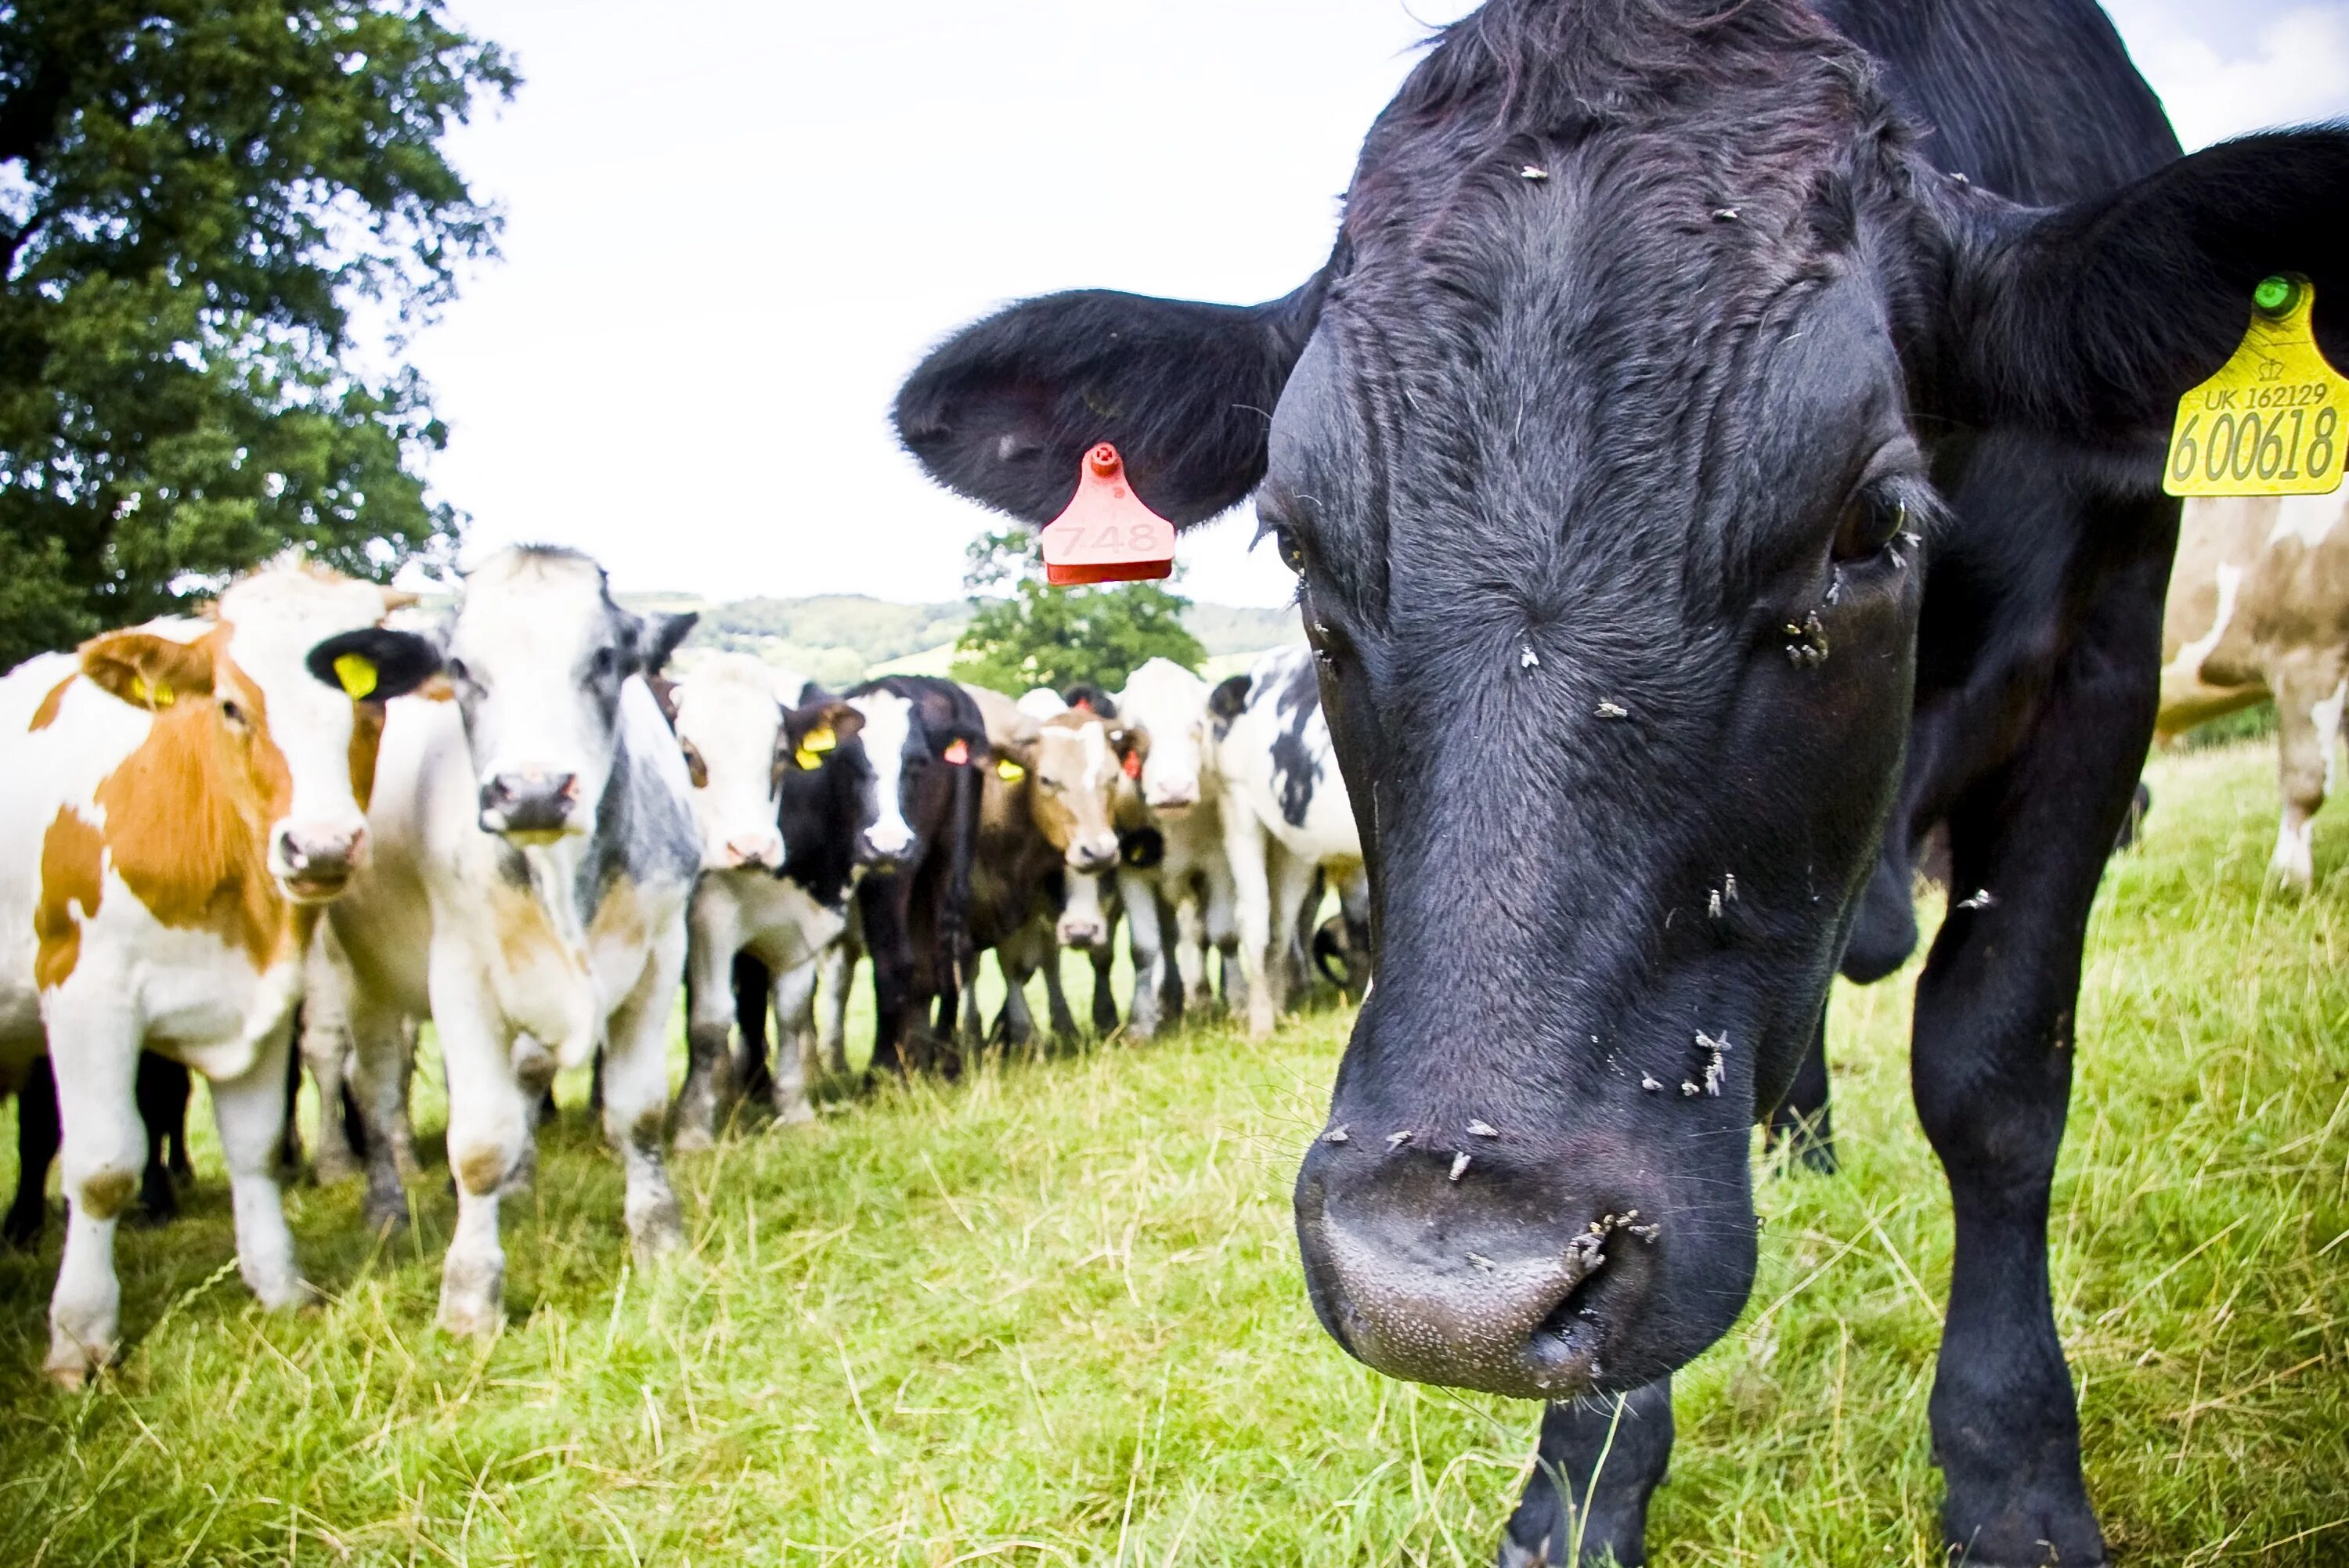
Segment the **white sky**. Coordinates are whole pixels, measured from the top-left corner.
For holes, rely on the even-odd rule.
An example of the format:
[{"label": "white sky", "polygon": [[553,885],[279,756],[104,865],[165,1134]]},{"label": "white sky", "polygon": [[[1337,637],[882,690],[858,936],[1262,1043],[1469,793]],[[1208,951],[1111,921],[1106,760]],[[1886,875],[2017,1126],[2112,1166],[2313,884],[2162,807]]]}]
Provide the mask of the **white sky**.
[{"label": "white sky", "polygon": [[[1247,303],[1287,293],[1324,259],[1361,136],[1405,74],[1426,27],[1473,9],[1467,1],[1255,0],[900,0],[887,6],[719,0],[452,0],[463,26],[512,49],[527,81],[513,103],[455,134],[452,152],[480,193],[506,206],[505,253],[412,347],[453,435],[430,473],[438,493],[474,516],[470,553],[522,538],[573,543],[602,558],[623,590],[682,589],[722,598],[850,591],[909,601],[957,597],[964,546],[991,516],[932,487],[895,445],[885,415],[898,380],[942,335],[1014,297],[1081,285]],[[2349,113],[2349,0],[2114,0],[2109,8],[2189,147],[2257,127]],[[1185,536],[1186,593],[1213,603],[1280,604],[1293,582],[1268,552],[1244,553],[1253,527],[1242,513]]]}]

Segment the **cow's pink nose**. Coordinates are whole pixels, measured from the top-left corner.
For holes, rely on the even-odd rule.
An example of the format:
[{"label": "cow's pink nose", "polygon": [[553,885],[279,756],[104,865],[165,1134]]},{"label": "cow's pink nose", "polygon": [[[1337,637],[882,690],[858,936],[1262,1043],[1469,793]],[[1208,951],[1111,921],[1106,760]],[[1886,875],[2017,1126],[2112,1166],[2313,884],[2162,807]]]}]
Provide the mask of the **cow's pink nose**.
[{"label": "cow's pink nose", "polygon": [[1164,785],[1149,792],[1147,803],[1155,810],[1177,810],[1195,804],[1199,798],[1199,789],[1195,783]]},{"label": "cow's pink nose", "polygon": [[772,834],[762,835],[739,835],[729,840],[726,845],[728,854],[732,863],[739,866],[758,865],[776,866],[782,859],[780,837]]},{"label": "cow's pink nose", "polygon": [[293,823],[279,831],[275,846],[279,868],[287,882],[296,885],[336,890],[365,863],[368,839],[364,822],[354,827],[340,829]]}]

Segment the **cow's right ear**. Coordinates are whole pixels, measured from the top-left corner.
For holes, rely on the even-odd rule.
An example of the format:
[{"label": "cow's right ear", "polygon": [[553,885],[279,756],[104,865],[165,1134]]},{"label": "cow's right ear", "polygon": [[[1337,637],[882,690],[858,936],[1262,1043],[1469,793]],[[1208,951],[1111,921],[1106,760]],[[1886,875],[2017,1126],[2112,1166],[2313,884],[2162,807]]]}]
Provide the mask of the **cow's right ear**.
[{"label": "cow's right ear", "polygon": [[777,766],[781,768],[783,757],[790,756],[800,769],[811,771],[823,766],[833,750],[860,733],[864,716],[845,702],[827,700],[785,710]]},{"label": "cow's right ear", "polygon": [[1251,679],[1248,674],[1238,674],[1226,678],[1212,689],[1208,701],[1208,708],[1214,717],[1226,724],[1237,718],[1246,708]]},{"label": "cow's right ear", "polygon": [[1035,525],[1050,521],[1076,493],[1082,454],[1100,442],[1114,443],[1139,499],[1180,527],[1200,522],[1238,503],[1265,473],[1270,415],[1317,323],[1330,274],[1327,268],[1291,294],[1260,305],[1237,307],[1096,291],[1066,293],[1024,302],[962,330],[931,353],[901,387],[893,414],[901,441],[938,483]]},{"label": "cow's right ear", "polygon": [[347,694],[355,701],[384,702],[410,693],[441,672],[442,654],[437,642],[419,634],[370,626],[341,634],[316,645],[305,659],[305,666],[316,678]]},{"label": "cow's right ear", "polygon": [[202,642],[182,642],[141,631],[121,631],[104,634],[80,645],[81,673],[94,684],[129,705],[155,712],[170,707],[181,696],[206,696],[212,691],[214,676],[212,649]]}]

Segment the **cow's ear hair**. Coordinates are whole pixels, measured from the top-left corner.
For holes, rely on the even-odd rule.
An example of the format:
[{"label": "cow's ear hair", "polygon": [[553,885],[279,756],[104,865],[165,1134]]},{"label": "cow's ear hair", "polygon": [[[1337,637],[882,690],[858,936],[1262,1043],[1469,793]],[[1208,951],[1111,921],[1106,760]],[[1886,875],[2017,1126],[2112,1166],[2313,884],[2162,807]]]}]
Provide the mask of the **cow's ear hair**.
[{"label": "cow's ear hair", "polygon": [[837,742],[844,742],[860,733],[864,717],[851,705],[819,695],[819,700],[789,709],[784,713],[783,728],[788,745],[795,750],[807,735],[820,728],[830,728]]},{"label": "cow's ear hair", "polygon": [[1076,682],[1058,694],[1066,708],[1083,711],[1105,720],[1115,720],[1118,710],[1115,701],[1109,692],[1095,682]]},{"label": "cow's ear hair", "polygon": [[638,616],[638,625],[633,640],[633,673],[647,676],[658,674],[698,623],[698,612],[669,613],[653,612]]},{"label": "cow's ear hair", "polygon": [[167,708],[182,696],[208,696],[213,689],[214,674],[212,649],[202,642],[181,642],[150,633],[132,630],[107,634],[83,644],[79,651],[81,673],[97,686],[126,703],[152,711]]},{"label": "cow's ear hair", "polygon": [[411,693],[442,671],[442,652],[437,642],[421,634],[369,626],[337,634],[316,644],[305,657],[305,665],[316,680],[349,694],[355,700],[385,701]]},{"label": "cow's ear hair", "polygon": [[1931,189],[1953,247],[1946,353],[1958,406],[1949,412],[1971,422],[2022,425],[2094,442],[2168,431],[2179,397],[2217,370],[2244,339],[2256,285],[2269,275],[2299,273],[2315,284],[2318,341],[2335,367],[2349,366],[2349,127],[2260,134],[2218,145],[2172,163],[2116,191],[2062,208],[2033,211],[1938,181]]},{"label": "cow's ear hair", "polygon": [[1214,687],[1209,696],[1208,707],[1213,717],[1226,724],[1239,717],[1246,707],[1252,677],[1247,674],[1238,674],[1228,677]]},{"label": "cow's ear hair", "polygon": [[931,353],[900,388],[893,414],[900,440],[938,483],[1033,524],[1048,522],[1066,508],[1077,487],[1081,455],[1100,441],[1116,445],[1139,499],[1180,527],[1196,523],[1233,507],[1255,488],[1265,471],[1270,415],[1315,325],[1326,291],[1327,269],[1289,295],[1256,306],[1228,306],[1098,291],[1065,293],[1020,303],[960,331]]}]

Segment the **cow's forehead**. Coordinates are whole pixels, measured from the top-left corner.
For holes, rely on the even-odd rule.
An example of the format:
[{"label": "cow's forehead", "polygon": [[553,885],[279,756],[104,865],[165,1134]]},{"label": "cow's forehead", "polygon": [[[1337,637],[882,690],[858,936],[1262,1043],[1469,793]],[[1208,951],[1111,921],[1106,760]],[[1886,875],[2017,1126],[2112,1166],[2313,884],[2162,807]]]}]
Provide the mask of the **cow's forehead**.
[{"label": "cow's forehead", "polygon": [[451,631],[452,644],[473,653],[506,653],[517,657],[547,656],[616,643],[626,630],[623,614],[611,599],[602,570],[591,559],[567,551],[523,549],[500,552],[467,576],[463,598]]},{"label": "cow's forehead", "polygon": [[781,724],[782,707],[774,676],[766,666],[747,655],[729,655],[706,661],[678,684],[675,694],[678,733],[698,742],[719,739],[736,734],[768,742]]},{"label": "cow's forehead", "polygon": [[1065,714],[1053,717],[1040,727],[1037,753],[1040,770],[1055,775],[1083,774],[1104,761],[1108,748],[1105,724],[1096,717]]},{"label": "cow's forehead", "polygon": [[387,599],[380,586],[305,564],[270,567],[231,584],[217,602],[217,623],[227,630],[229,648],[240,665],[258,678],[274,678],[286,672],[275,667],[290,657],[296,671],[311,647],[332,634],[380,624],[387,612]]},{"label": "cow's forehead", "polygon": [[893,757],[907,743],[913,729],[913,705],[910,699],[885,690],[874,690],[850,699],[848,705],[865,718],[864,738],[867,752],[877,757]]}]

